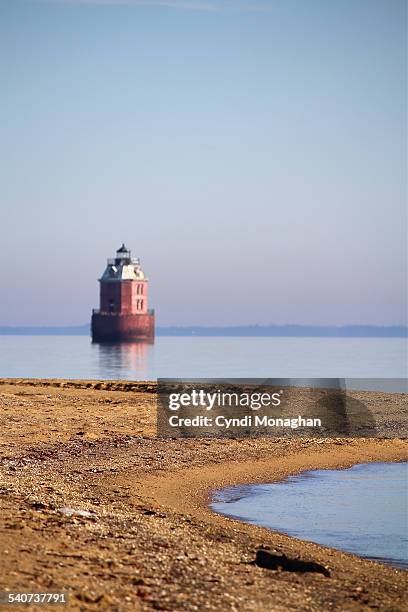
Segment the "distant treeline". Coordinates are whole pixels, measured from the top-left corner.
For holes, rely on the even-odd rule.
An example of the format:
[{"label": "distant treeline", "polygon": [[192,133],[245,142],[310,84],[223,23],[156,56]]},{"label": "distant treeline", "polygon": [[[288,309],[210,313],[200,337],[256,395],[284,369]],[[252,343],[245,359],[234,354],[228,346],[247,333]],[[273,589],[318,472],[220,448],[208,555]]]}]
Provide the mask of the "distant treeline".
[{"label": "distant treeline", "polygon": [[159,328],[156,334],[166,336],[215,336],[280,337],[407,337],[408,333],[408,328],[404,326],[370,326],[366,325],[332,326],[275,325],[266,326],[256,325],[249,326],[221,327],[173,327]]},{"label": "distant treeline", "polygon": [[[155,332],[159,336],[200,336],[241,337],[388,337],[408,337],[408,330],[407,326],[382,326],[360,325],[336,326],[272,325],[267,326],[257,325],[221,327],[202,327],[198,326],[182,327],[158,327]],[[90,326],[86,324],[81,326],[59,327],[0,327],[0,335],[90,335]]]},{"label": "distant treeline", "polygon": [[86,325],[77,326],[55,327],[50,326],[44,327],[0,327],[0,335],[90,335],[90,327],[87,323]]}]

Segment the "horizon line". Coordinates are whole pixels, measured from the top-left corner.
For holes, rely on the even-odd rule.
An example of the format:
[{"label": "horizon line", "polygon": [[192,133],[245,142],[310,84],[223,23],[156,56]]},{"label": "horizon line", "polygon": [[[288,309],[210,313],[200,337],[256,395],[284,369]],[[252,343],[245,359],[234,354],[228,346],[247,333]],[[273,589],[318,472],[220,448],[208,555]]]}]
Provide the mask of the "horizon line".
[{"label": "horizon line", "polygon": [[[165,329],[173,328],[182,329],[200,328],[205,329],[220,329],[243,328],[255,327],[259,328],[278,327],[318,327],[325,328],[362,327],[374,327],[378,328],[391,327],[403,327],[408,329],[408,323],[389,323],[385,324],[375,323],[348,323],[338,324],[332,323],[328,324],[300,323],[247,323],[245,324],[226,325],[206,324],[171,324],[158,326],[158,328]],[[28,325],[30,324],[18,325],[0,325],[0,329],[52,329],[56,328],[61,329],[68,328],[86,327],[90,323],[79,323],[77,324],[56,324],[52,325],[40,324]]]},{"label": "horizon line", "polygon": [[[156,327],[156,335],[160,337],[244,337],[248,338],[261,337],[286,337],[355,338],[408,338],[408,328],[406,324],[391,325],[350,324],[346,325],[303,325],[299,324],[265,325],[253,324],[251,325],[223,326],[160,326]],[[0,336],[90,336],[90,325],[87,323],[82,325],[60,326],[0,326]]]}]

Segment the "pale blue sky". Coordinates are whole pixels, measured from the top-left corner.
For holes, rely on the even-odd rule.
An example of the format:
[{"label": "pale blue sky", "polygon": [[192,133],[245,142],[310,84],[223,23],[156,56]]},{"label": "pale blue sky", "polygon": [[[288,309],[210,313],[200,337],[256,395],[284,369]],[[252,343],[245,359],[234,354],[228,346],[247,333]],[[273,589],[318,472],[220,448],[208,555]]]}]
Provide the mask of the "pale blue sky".
[{"label": "pale blue sky", "polygon": [[152,306],[156,307],[159,324],[206,325],[289,323],[312,324],[398,324],[404,322],[406,225],[405,210],[406,182],[406,3],[398,0],[234,0],[224,1],[0,0],[0,30],[1,126],[0,163],[2,282],[0,325],[80,324],[87,321],[98,300],[98,278],[113,251],[124,241],[141,260],[151,280]]}]

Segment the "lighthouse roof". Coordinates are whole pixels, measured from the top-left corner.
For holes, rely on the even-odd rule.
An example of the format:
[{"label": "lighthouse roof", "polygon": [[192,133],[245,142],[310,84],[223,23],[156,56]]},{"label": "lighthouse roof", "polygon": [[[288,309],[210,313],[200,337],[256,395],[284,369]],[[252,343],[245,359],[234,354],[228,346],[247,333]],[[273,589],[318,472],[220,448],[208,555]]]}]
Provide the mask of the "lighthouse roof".
[{"label": "lighthouse roof", "polygon": [[130,250],[123,244],[116,252],[116,257],[112,259],[108,259],[106,268],[100,280],[103,282],[110,282],[126,280],[147,280],[141,268],[139,259],[131,258],[130,255]]}]

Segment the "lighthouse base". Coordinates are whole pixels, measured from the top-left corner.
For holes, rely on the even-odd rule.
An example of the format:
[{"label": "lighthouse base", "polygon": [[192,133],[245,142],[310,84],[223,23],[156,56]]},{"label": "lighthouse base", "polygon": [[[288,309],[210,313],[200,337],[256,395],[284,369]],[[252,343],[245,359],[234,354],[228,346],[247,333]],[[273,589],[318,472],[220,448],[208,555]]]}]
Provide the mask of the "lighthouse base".
[{"label": "lighthouse base", "polygon": [[116,314],[96,312],[92,313],[91,329],[93,342],[127,342],[138,341],[153,342],[155,333],[155,320],[154,313],[150,312],[143,314]]}]

